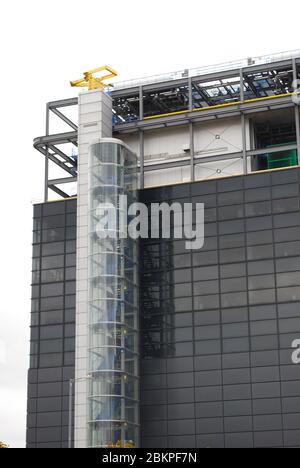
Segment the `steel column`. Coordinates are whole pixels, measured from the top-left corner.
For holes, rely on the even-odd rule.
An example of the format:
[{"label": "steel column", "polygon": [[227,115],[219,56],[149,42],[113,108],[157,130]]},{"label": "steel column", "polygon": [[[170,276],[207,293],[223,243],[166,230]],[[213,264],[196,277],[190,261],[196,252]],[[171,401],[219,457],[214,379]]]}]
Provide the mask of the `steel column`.
[{"label": "steel column", "polygon": [[298,162],[299,165],[300,155],[300,123],[299,110],[299,106],[297,105],[295,105],[295,122],[296,128],[297,144]]},{"label": "steel column", "polygon": [[143,88],[141,85],[139,88],[139,119],[142,120],[143,120],[144,116],[144,112],[143,97]]},{"label": "steel column", "polygon": [[141,129],[139,132],[140,148],[140,189],[143,189],[144,187],[144,133]]},{"label": "steel column", "polygon": [[[48,202],[48,188],[49,168],[49,154],[48,145],[46,145],[45,150],[46,148],[45,155],[45,166],[44,185],[44,202]],[[49,136],[49,103],[47,103],[46,108],[46,136]]]},{"label": "steel column", "polygon": [[243,149],[242,147],[243,159],[243,173],[246,175],[248,173],[247,160],[247,149],[246,136],[245,117],[244,113],[242,113],[241,116],[242,135],[242,141]]},{"label": "steel column", "polygon": [[[299,110],[299,106],[296,102],[295,105],[295,125],[296,129],[297,147],[298,159],[298,163],[299,165],[300,155],[300,123]],[[297,82],[298,79],[296,59],[293,59],[293,81],[294,81],[296,85],[296,89],[298,89]]]},{"label": "steel column", "polygon": [[[194,158],[195,154],[194,147],[194,129],[193,122],[189,122],[189,128],[190,148],[190,162],[191,178],[191,182],[194,182],[195,178],[195,167]],[[191,113],[193,109],[193,102],[192,83],[192,79],[190,76],[188,79],[188,83],[189,103],[189,109]]]},{"label": "steel column", "polygon": [[243,70],[241,67],[240,72],[240,100],[243,104],[244,100],[244,83],[243,74]]},{"label": "steel column", "polygon": [[193,78],[189,77],[188,82],[188,87],[189,103],[189,111],[191,112],[193,109],[193,101],[192,84],[192,79]]},{"label": "steel column", "polygon": [[69,382],[69,405],[68,424],[68,447],[69,449],[72,448],[72,430],[73,410],[73,388],[75,381],[76,380],[72,379]]},{"label": "steel column", "polygon": [[194,158],[195,154],[194,147],[194,126],[192,122],[190,122],[189,126],[190,144],[190,156],[191,174],[191,182],[194,182],[195,180],[195,167]]}]

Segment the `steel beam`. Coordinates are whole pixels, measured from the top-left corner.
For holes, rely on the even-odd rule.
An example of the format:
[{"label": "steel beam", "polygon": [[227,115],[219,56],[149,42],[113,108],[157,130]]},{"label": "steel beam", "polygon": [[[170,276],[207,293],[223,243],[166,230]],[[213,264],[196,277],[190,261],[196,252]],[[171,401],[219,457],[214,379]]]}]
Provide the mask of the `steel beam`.
[{"label": "steel beam", "polygon": [[48,135],[40,137],[35,138],[34,141],[34,147],[37,149],[38,146],[44,146],[47,144],[59,145],[60,144],[73,143],[73,144],[77,143],[78,135],[78,133],[74,131],[75,132],[67,132],[58,134]]},{"label": "steel beam", "polygon": [[[205,71],[198,75],[192,75],[192,82],[206,82],[219,80],[227,78],[239,77],[240,69],[236,68],[229,71],[225,69],[220,71],[205,73]],[[245,74],[252,74],[264,71],[273,70],[277,68],[286,68],[290,67],[292,63],[292,59],[286,59],[288,60],[275,61],[270,63],[266,63],[248,66],[243,68]],[[169,88],[185,85],[187,84],[187,77],[171,80],[173,79],[164,80],[162,76],[162,80],[152,83],[143,83],[143,87],[145,91],[149,92],[167,88]],[[124,83],[124,88],[120,89],[116,89],[112,91],[112,97],[125,96],[134,92],[138,92],[140,84],[138,82],[133,86],[129,85],[126,89],[126,83]],[[198,70],[191,70],[191,73],[196,73]],[[295,59],[298,64],[300,59]],[[198,72],[202,72],[200,68]]]},{"label": "steel beam", "polygon": [[64,162],[69,162],[67,163],[72,164],[72,166],[77,168],[77,164],[69,157],[62,151],[55,146],[53,145],[49,145],[48,147],[54,152],[53,155],[58,155],[66,161]]},{"label": "steel beam", "polygon": [[[241,152],[229,153],[221,155],[203,156],[195,154],[194,157],[194,165],[198,165],[202,163],[206,163],[236,159],[243,159],[244,155],[242,151]],[[190,159],[186,157],[185,159],[179,159],[175,161],[166,162],[165,160],[154,164],[145,163],[144,168],[145,172],[167,168],[181,167],[190,165]],[[285,145],[280,147],[246,151],[247,157],[254,156],[266,153],[270,154],[282,151],[294,150],[298,147],[295,145]]]},{"label": "steel beam", "polygon": [[45,156],[46,156],[46,152],[48,155],[48,159],[55,163],[57,165],[62,169],[68,172],[70,175],[75,177],[74,174],[74,169],[67,166],[66,165],[66,164],[57,159],[54,155],[48,152],[48,154],[47,151],[46,147],[44,146],[45,147],[41,147],[35,148],[39,151]]},{"label": "steel beam", "polygon": [[[160,82],[147,84],[143,84],[143,88],[144,92],[160,91],[166,89],[171,88],[175,88],[186,85],[187,87],[187,77],[185,77],[185,78]],[[131,94],[131,90],[129,87],[128,94]]]},{"label": "steel beam", "polygon": [[279,152],[283,151],[287,151],[297,149],[297,145],[283,145],[279,147],[269,148],[264,148],[256,150],[247,151],[247,155],[249,156],[253,156],[267,153],[270,154]]},{"label": "steel beam", "polygon": [[178,124],[176,125],[188,124],[189,121],[200,119],[204,121],[207,119],[209,120],[213,117],[218,118],[241,115],[241,112],[249,112],[263,110],[272,110],[272,106],[285,105],[291,107],[294,105],[290,96],[280,97],[271,99],[267,99],[251,102],[246,102],[229,106],[214,108],[209,108],[192,112],[188,111],[176,115],[169,115],[146,120],[114,125],[114,132],[118,132],[121,133],[124,129],[128,134],[130,129],[134,133],[140,128],[144,129],[145,131],[150,130],[154,127],[163,126],[168,126],[169,123],[173,125]]},{"label": "steel beam", "polygon": [[77,182],[77,177],[69,177],[65,178],[61,178],[49,180],[48,183],[49,186],[65,184]]},{"label": "steel beam", "polygon": [[[154,119],[131,122],[130,123],[118,124],[114,126],[114,133],[134,133],[141,129],[145,131],[153,129],[155,127],[173,125],[178,125],[187,124],[191,121],[203,121],[210,120],[213,118],[225,118],[240,115],[241,111],[245,112],[245,114],[253,112],[268,111],[279,107],[293,107],[292,97],[288,96],[286,97],[276,98],[269,100],[256,101],[252,103],[243,102],[244,103],[216,109],[206,109],[202,111],[192,112],[188,112],[178,115],[163,117],[158,117]],[[77,132],[71,132],[63,133],[35,138],[34,142],[34,146],[36,149],[47,144],[59,145],[71,142],[73,144],[77,147]]]},{"label": "steel beam", "polygon": [[62,120],[74,130],[77,131],[78,128],[76,124],[75,124],[67,117],[57,109],[56,108],[52,108],[51,111],[58,117]]},{"label": "steel beam", "polygon": [[50,189],[56,193],[63,198],[70,198],[70,194],[69,196],[68,194],[57,187],[53,185],[54,186],[49,186],[49,190]]},{"label": "steel beam", "polygon": [[276,61],[268,63],[261,64],[244,67],[244,73],[247,74],[254,74],[260,72],[274,70],[284,68],[288,68],[292,66],[292,60],[291,58],[289,59],[280,61]]},{"label": "steel beam", "polygon": [[[167,162],[163,162],[154,164],[146,164],[143,171],[147,172],[157,170],[172,168],[190,166],[190,158],[186,158],[180,160]],[[194,165],[200,165],[198,164],[220,161],[224,161],[234,159],[242,159],[243,155],[241,151],[236,153],[232,153],[224,155],[212,156],[194,156]]]},{"label": "steel beam", "polygon": [[78,105],[78,98],[76,97],[72,98],[70,98],[61,100],[53,101],[49,102],[49,109],[58,108],[67,107],[71,106]]}]

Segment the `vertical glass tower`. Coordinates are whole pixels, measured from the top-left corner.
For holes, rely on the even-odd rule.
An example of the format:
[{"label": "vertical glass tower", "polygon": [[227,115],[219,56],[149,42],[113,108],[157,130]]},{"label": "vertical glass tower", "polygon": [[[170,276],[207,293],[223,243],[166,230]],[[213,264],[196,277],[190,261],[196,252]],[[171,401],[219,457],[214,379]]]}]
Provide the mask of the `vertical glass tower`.
[{"label": "vertical glass tower", "polygon": [[123,237],[128,224],[127,208],[121,201],[126,195],[128,205],[136,201],[138,178],[136,157],[121,141],[112,139],[102,139],[90,146],[89,167],[89,257],[88,280],[89,314],[89,336],[88,367],[90,375],[88,401],[88,447],[139,447],[139,363],[138,290],[137,241]]}]

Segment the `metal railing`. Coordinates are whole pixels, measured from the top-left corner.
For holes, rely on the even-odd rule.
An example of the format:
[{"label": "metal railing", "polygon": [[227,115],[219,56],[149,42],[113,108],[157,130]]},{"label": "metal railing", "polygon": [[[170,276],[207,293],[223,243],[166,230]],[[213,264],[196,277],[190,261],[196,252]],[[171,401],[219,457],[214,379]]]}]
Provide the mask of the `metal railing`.
[{"label": "metal railing", "polygon": [[143,85],[176,80],[184,78],[206,75],[219,72],[233,70],[256,65],[260,65],[273,63],[291,59],[296,57],[300,57],[300,49],[295,49],[297,50],[277,53],[276,54],[254,57],[223,63],[205,66],[197,68],[188,69],[157,75],[119,82],[114,83],[114,88],[115,90],[135,87]]}]

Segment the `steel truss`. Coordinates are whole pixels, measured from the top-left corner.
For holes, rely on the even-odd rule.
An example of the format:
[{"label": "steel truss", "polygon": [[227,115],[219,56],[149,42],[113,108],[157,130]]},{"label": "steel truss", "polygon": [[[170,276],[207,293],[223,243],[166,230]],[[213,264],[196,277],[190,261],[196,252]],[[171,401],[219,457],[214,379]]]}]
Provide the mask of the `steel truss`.
[{"label": "steel truss", "polygon": [[[297,149],[300,156],[300,128],[299,107],[293,100],[293,82],[300,78],[300,50],[299,56],[275,62],[252,65],[242,68],[232,69],[190,77],[187,70],[183,78],[147,84],[137,84],[112,91],[114,135],[122,139],[122,134],[138,133],[140,144],[140,159],[141,187],[144,187],[144,173],[158,169],[185,166],[191,166],[191,181],[195,181],[195,166],[201,163],[222,160],[243,158],[244,173],[247,174],[247,157],[260,154],[263,150],[247,151],[245,119],[248,114],[295,107],[296,145],[286,145],[284,149]],[[64,114],[64,108],[78,105],[78,97],[48,103],[46,107],[46,135],[34,140],[34,147],[45,156],[45,201],[47,201],[49,188],[65,199],[71,196],[59,187],[77,181],[77,160],[60,147],[70,142],[76,149],[78,142],[77,125]],[[240,116],[243,139],[242,151],[223,156],[199,157],[194,152],[194,123]],[[188,157],[177,161],[169,162],[164,161],[151,165],[145,164],[144,155],[144,134],[149,130],[187,124],[189,128],[190,148]],[[58,134],[49,134],[49,121],[51,113],[69,126],[70,131]],[[58,179],[49,179],[49,165],[51,161],[66,172],[66,177]]]}]

